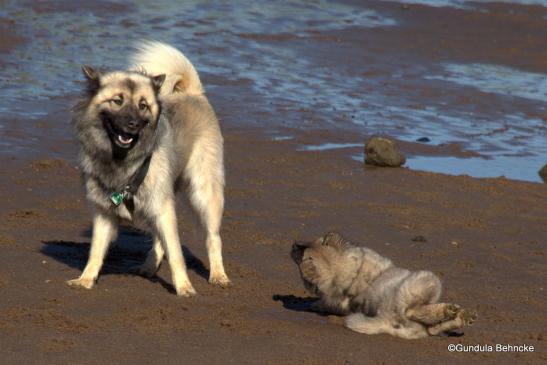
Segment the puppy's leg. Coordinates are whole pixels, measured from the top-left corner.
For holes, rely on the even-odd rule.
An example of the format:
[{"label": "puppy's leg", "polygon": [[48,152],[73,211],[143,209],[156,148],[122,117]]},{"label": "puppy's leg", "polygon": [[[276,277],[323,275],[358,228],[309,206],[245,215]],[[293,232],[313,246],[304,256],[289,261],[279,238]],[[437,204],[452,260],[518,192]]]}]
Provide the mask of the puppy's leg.
[{"label": "puppy's leg", "polygon": [[433,304],[422,305],[412,308],[407,309],[405,313],[408,319],[427,325],[432,325],[449,320],[454,319],[458,313],[460,309],[459,305],[448,303],[437,303]]},{"label": "puppy's leg", "polygon": [[109,246],[111,242],[115,237],[117,229],[117,222],[114,217],[100,212],[97,212],[94,217],[92,239],[89,257],[85,269],[79,278],[67,281],[67,284],[71,286],[91,289],[95,283],[102,265]]},{"label": "puppy's leg", "polygon": [[428,333],[433,336],[438,335],[444,332],[450,331],[464,327],[472,325],[477,318],[477,312],[465,309],[460,309],[456,315],[454,319],[443,322],[427,328]]},{"label": "puppy's leg", "polygon": [[160,238],[155,235],[153,245],[148,254],[144,263],[135,267],[131,268],[131,271],[139,275],[147,277],[153,277],[156,273],[161,265],[164,255],[164,251],[162,247]]},{"label": "puppy's leg", "polygon": [[436,303],[440,298],[442,287],[440,280],[432,272],[426,271],[419,271],[411,273],[407,278],[405,278],[402,284],[395,294],[396,305],[395,308],[399,315],[403,317],[408,317],[406,312],[411,308],[419,308],[425,305]]},{"label": "puppy's leg", "polygon": [[210,268],[209,282],[220,287],[226,287],[230,285],[230,281],[225,272],[222,257],[222,242],[219,233],[222,217],[224,205],[224,200],[222,178],[219,171],[215,172],[219,167],[211,167],[212,171],[206,171],[206,168],[202,167],[198,170],[191,168],[195,165],[189,163],[187,174],[190,180],[189,190],[189,199],[195,212],[199,218],[202,227],[205,231],[206,237],[206,244]]},{"label": "puppy's leg", "polygon": [[171,269],[173,285],[178,296],[189,296],[197,294],[188,277],[180,243],[175,210],[174,201],[170,199],[162,205],[162,211],[157,218],[156,225],[157,235],[160,240],[167,257]]}]

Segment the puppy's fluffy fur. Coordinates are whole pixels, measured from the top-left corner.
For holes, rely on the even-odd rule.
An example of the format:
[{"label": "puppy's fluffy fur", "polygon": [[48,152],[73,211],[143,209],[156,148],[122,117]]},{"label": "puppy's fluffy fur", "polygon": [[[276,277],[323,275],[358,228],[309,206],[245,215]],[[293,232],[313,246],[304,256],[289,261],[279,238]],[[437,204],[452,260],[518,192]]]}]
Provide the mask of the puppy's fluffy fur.
[{"label": "puppy's fluffy fur", "polygon": [[430,271],[418,271],[414,272],[394,266],[392,261],[367,248],[355,246],[336,233],[331,232],[313,242],[297,242],[293,245],[291,256],[298,266],[306,288],[321,298],[313,306],[314,310],[340,315],[346,315],[346,326],[355,331],[368,334],[386,333],[406,339],[412,339],[435,335],[454,330],[473,323],[477,316],[474,312],[462,308],[454,303],[437,303],[441,295],[441,281]]}]

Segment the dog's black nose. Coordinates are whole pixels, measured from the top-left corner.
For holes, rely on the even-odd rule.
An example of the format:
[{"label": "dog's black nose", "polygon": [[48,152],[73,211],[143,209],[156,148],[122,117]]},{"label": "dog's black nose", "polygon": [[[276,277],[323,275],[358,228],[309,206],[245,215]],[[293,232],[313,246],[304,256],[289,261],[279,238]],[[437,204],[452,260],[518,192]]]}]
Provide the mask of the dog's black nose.
[{"label": "dog's black nose", "polygon": [[128,128],[132,129],[133,130],[137,130],[139,127],[140,123],[136,120],[130,120],[127,124]]}]

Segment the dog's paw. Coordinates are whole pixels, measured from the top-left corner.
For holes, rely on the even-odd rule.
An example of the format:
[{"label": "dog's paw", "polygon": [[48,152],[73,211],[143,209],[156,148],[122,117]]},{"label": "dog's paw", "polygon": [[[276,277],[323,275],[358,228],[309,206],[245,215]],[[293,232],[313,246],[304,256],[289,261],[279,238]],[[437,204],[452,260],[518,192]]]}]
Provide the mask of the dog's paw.
[{"label": "dog's paw", "polygon": [[176,288],[175,289],[177,296],[184,297],[191,297],[197,295],[197,293],[196,291],[191,284],[190,284]]},{"label": "dog's paw", "polygon": [[142,265],[138,265],[134,266],[129,269],[129,273],[149,278],[151,278],[155,276],[157,271],[157,268],[151,265],[147,265],[143,264]]},{"label": "dog's paw", "polygon": [[217,286],[221,288],[227,288],[231,286],[231,282],[228,277],[225,274],[221,275],[210,276],[209,281],[210,284]]},{"label": "dog's paw", "polygon": [[470,326],[477,320],[478,316],[477,312],[476,312],[472,310],[464,309],[460,311],[458,315],[462,321],[462,323],[466,326]]},{"label": "dog's paw", "polygon": [[307,258],[301,262],[300,266],[300,270],[303,278],[308,281],[313,282],[315,282],[319,277],[315,264],[312,258]]},{"label": "dog's paw", "polygon": [[95,280],[93,279],[80,277],[75,279],[69,280],[66,282],[70,287],[77,288],[91,289],[94,285],[95,284]]},{"label": "dog's paw", "polygon": [[456,318],[456,317],[461,310],[462,310],[460,306],[456,304],[447,304],[444,308],[444,315],[446,319],[452,319]]}]

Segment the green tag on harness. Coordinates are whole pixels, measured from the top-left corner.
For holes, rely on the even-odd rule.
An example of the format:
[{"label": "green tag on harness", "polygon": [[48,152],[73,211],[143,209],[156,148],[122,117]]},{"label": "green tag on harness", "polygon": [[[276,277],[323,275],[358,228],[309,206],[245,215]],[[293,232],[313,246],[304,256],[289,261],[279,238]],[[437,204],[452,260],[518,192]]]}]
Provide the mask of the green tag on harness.
[{"label": "green tag on harness", "polygon": [[115,192],[110,195],[110,199],[113,203],[115,206],[119,206],[122,202],[124,198],[125,194],[123,193],[117,192]]}]

